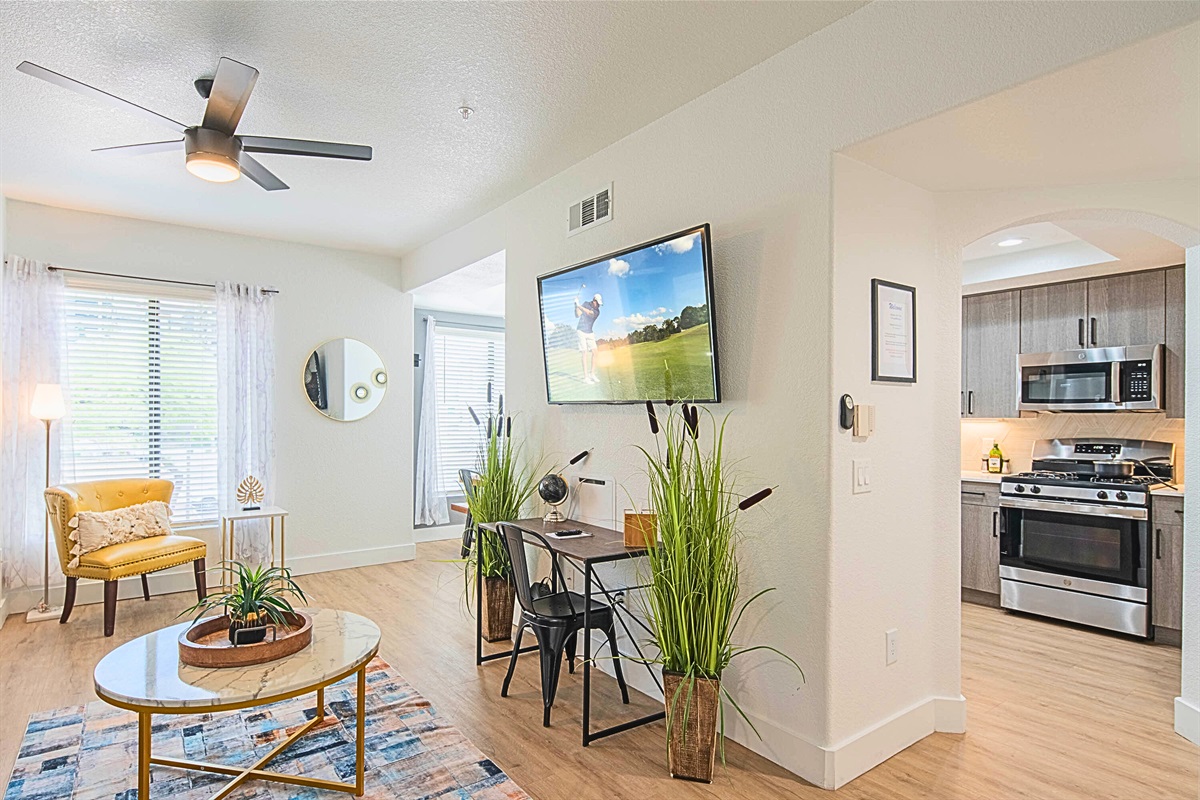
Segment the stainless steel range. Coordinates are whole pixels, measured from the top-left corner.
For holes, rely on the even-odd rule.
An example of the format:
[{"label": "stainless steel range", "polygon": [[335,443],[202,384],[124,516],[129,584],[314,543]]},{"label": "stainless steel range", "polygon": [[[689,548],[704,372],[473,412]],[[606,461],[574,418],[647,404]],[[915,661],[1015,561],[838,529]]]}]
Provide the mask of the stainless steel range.
[{"label": "stainless steel range", "polygon": [[[1151,488],[1174,479],[1174,444],[1161,442],[1115,439],[1057,439],[1036,441],[1033,452],[1033,472],[1002,477],[1000,487],[1000,553],[1001,603],[1002,607],[1146,637],[1150,637],[1150,544]],[[1100,477],[1098,473],[1113,473],[1121,460],[1134,473],[1127,477]]]}]

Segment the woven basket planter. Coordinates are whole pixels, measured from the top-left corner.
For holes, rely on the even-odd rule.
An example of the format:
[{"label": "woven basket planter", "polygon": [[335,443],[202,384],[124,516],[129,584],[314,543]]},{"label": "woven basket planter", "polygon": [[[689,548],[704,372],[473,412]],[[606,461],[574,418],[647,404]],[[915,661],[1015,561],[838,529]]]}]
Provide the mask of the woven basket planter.
[{"label": "woven basket planter", "polygon": [[674,778],[711,783],[713,775],[717,745],[717,732],[720,709],[720,681],[715,679],[695,678],[690,681],[681,674],[664,671],[665,706],[667,715],[669,771]]},{"label": "woven basket planter", "polygon": [[483,638],[489,642],[496,642],[511,640],[515,597],[515,588],[506,578],[496,577],[485,577],[484,581],[483,594]]}]

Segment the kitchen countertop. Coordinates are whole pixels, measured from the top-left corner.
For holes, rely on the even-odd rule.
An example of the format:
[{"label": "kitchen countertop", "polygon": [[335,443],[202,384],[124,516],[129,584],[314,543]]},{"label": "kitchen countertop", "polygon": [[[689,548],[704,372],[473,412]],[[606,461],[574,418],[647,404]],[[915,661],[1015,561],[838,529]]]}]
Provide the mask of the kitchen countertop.
[{"label": "kitchen countertop", "polygon": [[998,474],[985,473],[977,471],[961,471],[961,480],[964,482],[969,482],[998,484],[1004,475]]}]

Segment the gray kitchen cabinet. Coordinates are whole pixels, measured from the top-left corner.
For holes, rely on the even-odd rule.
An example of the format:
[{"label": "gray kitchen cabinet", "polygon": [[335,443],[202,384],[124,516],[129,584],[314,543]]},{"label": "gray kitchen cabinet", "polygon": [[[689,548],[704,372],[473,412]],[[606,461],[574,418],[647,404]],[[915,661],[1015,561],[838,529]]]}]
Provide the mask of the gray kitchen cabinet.
[{"label": "gray kitchen cabinet", "polygon": [[1000,593],[999,562],[999,508],[997,502],[998,488],[966,483],[962,486],[961,548],[961,582],[963,588],[995,595]]},{"label": "gray kitchen cabinet", "polygon": [[1183,566],[1183,503],[1181,498],[1167,498],[1156,496],[1153,500],[1152,578],[1151,582],[1152,622],[1154,626],[1179,631],[1182,627]]},{"label": "gray kitchen cabinet", "polygon": [[1080,281],[1021,289],[1020,348],[1021,353],[1039,353],[1079,349],[1086,346],[1086,319],[1088,315],[1088,282]]},{"label": "gray kitchen cabinet", "polygon": [[1088,347],[1111,347],[1158,344],[1163,342],[1165,327],[1165,273],[1162,269],[1113,275],[1089,280],[1087,284],[1088,314],[1086,341]]},{"label": "gray kitchen cabinet", "polygon": [[1183,418],[1185,414],[1185,328],[1186,316],[1185,293],[1185,272],[1183,266],[1165,270],[1165,376],[1166,392],[1165,405],[1167,418]]},{"label": "gray kitchen cabinet", "polygon": [[963,339],[964,416],[984,418],[1006,418],[1019,416],[1016,397],[1017,377],[1016,359],[1021,347],[1021,291],[1014,290],[965,297],[963,301],[964,332]]},{"label": "gray kitchen cabinet", "polygon": [[960,416],[964,417],[968,415],[967,401],[968,381],[968,367],[967,363],[968,351],[968,322],[968,298],[964,297],[961,310],[961,325],[962,335],[960,353]]}]

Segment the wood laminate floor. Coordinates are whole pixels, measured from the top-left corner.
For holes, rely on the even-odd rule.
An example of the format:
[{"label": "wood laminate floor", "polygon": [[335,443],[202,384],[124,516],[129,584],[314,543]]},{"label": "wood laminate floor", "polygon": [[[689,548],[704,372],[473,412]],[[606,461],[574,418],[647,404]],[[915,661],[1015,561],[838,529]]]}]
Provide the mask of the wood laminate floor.
[{"label": "wood laminate floor", "polygon": [[[997,800],[1196,800],[1200,795],[1200,749],[1172,732],[1173,704],[1180,683],[1180,651],[971,605],[963,607],[963,693],[968,699],[969,732],[965,735],[933,734],[833,794],[817,789],[738,745],[728,746],[728,765],[711,786],[674,781],[665,775],[662,723],[580,747],[580,678],[564,674],[550,730],[540,726],[540,694],[536,656],[521,659],[509,699],[498,697],[505,666],[498,662],[475,668],[471,624],[459,600],[461,580],[457,565],[442,562],[454,556],[457,543],[419,544],[417,561],[305,576],[302,583],[318,605],[348,609],[374,618],[384,631],[381,653],[437,708],[538,800],[643,800],[664,798],[894,800]],[[121,642],[170,623],[190,601],[186,594],[120,602],[116,637],[102,638],[100,605],[81,606],[66,627],[50,622],[29,625],[14,615],[0,631],[0,774],[7,780],[30,712],[94,700],[91,673],[100,657]],[[623,710],[613,684],[602,676],[594,689],[594,725]]]}]

